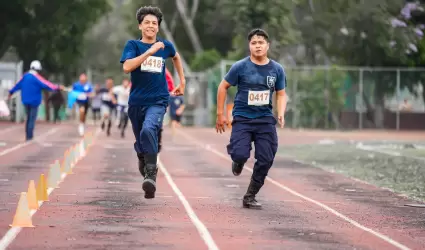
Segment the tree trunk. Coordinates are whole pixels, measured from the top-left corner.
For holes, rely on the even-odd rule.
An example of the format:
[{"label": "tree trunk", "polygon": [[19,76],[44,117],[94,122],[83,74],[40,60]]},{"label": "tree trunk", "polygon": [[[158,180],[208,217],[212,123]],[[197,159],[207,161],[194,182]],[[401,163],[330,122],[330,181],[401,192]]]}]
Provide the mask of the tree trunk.
[{"label": "tree trunk", "polygon": [[[163,20],[160,27],[162,31],[163,31],[166,38],[168,40],[175,46],[176,51],[178,51],[177,45],[174,40],[172,33],[171,33],[166,21],[164,20]],[[185,73],[189,73],[190,74],[192,72],[189,66],[181,54],[180,53],[180,57],[182,61],[183,67],[185,71]],[[152,1],[154,5],[158,5],[158,0],[154,0]]]},{"label": "tree trunk", "polygon": [[[165,20],[163,20],[161,24],[161,28],[164,33],[165,36],[167,40],[168,40],[172,43],[173,43],[176,49],[177,52],[178,50],[176,43],[175,43],[172,35],[168,28],[167,24]],[[182,62],[184,70],[188,73],[191,73],[191,70],[189,66],[186,62],[182,55],[180,53],[180,55]]]},{"label": "tree trunk", "polygon": [[193,47],[196,53],[199,53],[203,51],[203,48],[199,37],[193,24],[193,15],[191,18],[186,11],[187,10],[184,5],[184,1],[183,3],[182,0],[176,0],[176,6],[181,17],[186,30]]}]

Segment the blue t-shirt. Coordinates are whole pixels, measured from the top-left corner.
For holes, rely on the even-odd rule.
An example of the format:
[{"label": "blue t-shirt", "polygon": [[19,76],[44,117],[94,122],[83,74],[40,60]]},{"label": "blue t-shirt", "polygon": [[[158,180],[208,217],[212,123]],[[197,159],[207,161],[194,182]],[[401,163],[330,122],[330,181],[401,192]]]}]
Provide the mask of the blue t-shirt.
[{"label": "blue t-shirt", "polygon": [[277,91],[285,89],[286,81],[286,76],[283,67],[272,59],[267,65],[258,65],[253,63],[248,56],[232,65],[229,71],[225,77],[226,81],[233,86],[237,86],[237,92],[235,97],[234,106],[232,113],[233,116],[240,116],[253,119],[256,118],[269,116],[273,116],[272,97],[275,90]]},{"label": "blue t-shirt", "polygon": [[[131,72],[131,80],[132,84],[128,104],[132,106],[146,106],[158,104],[163,105],[168,105],[169,97],[168,85],[167,85],[165,73],[165,59],[175,56],[176,51],[174,46],[170,41],[159,39],[156,41],[160,41],[164,43],[164,49],[160,49],[153,55],[146,60],[142,65]],[[153,44],[144,43],[139,40],[129,40],[125,45],[120,62],[123,63],[127,60],[141,55],[147,51]]]},{"label": "blue t-shirt", "polygon": [[[92,85],[88,82],[87,82],[84,84],[83,84],[78,81],[73,84],[73,91],[82,92],[87,94],[92,92],[93,90]],[[77,102],[85,103],[88,102],[88,98],[89,99],[87,95],[79,95],[77,98]]]},{"label": "blue t-shirt", "polygon": [[178,109],[184,104],[184,100],[183,96],[171,96],[170,99],[169,103],[170,111],[171,114],[175,114],[177,109]]}]

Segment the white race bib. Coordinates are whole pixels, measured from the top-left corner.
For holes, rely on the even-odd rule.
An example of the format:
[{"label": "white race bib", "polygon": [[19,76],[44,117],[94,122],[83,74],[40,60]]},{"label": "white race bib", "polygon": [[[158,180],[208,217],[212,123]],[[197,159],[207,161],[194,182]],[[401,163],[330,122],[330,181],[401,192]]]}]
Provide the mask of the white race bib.
[{"label": "white race bib", "polygon": [[87,99],[87,95],[84,93],[82,93],[78,95],[77,98],[79,100],[86,100]]},{"label": "white race bib", "polygon": [[154,56],[149,56],[141,65],[140,69],[144,72],[159,73],[163,72],[162,71],[163,65],[163,58]]},{"label": "white race bib", "polygon": [[258,91],[254,91],[250,90],[248,93],[248,105],[259,106],[265,105],[269,105],[270,97],[270,90]]}]

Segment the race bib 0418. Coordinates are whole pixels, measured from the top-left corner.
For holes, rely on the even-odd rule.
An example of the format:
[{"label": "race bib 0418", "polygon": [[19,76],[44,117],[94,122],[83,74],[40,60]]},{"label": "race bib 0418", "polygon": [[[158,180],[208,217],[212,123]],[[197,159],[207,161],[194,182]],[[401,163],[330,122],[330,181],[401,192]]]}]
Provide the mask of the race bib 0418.
[{"label": "race bib 0418", "polygon": [[251,91],[251,89],[248,93],[248,105],[259,106],[265,105],[269,105],[270,96],[270,92],[269,90],[259,91]]},{"label": "race bib 0418", "polygon": [[149,56],[141,65],[141,71],[146,72],[156,73],[160,73],[162,72],[163,64],[163,58],[154,56]]}]

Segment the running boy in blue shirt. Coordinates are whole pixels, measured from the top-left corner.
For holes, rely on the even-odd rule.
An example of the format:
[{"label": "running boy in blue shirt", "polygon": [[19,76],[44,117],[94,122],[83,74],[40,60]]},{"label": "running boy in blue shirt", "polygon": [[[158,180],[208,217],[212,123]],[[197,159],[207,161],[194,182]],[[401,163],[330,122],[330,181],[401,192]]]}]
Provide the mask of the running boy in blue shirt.
[{"label": "running boy in blue shirt", "polygon": [[77,102],[79,109],[79,115],[80,123],[78,129],[80,136],[84,136],[86,117],[89,106],[89,98],[94,96],[92,85],[87,80],[87,76],[85,73],[81,73],[79,77],[79,81],[73,83],[72,90],[74,91],[81,92],[81,93],[77,98]]},{"label": "running boy in blue shirt", "polygon": [[223,81],[219,84],[217,99],[217,115],[216,128],[217,132],[224,133],[227,120],[223,112],[227,89],[232,86],[236,86],[238,90],[234,102],[232,128],[230,142],[227,146],[227,150],[232,160],[232,171],[235,176],[240,175],[244,165],[250,156],[251,143],[254,142],[256,160],[248,189],[243,198],[243,207],[261,208],[261,204],[256,201],[255,196],[264,184],[265,179],[273,163],[278,146],[278,141],[276,129],[276,120],[273,115],[272,97],[276,90],[278,121],[282,129],[284,125],[284,114],[286,107],[286,95],[285,91],[286,79],[283,67],[275,61],[268,58],[267,54],[269,47],[269,36],[264,30],[255,29],[248,34],[250,56],[243,59],[233,64]]},{"label": "running boy in blue shirt", "polygon": [[130,92],[128,115],[131,122],[136,141],[134,147],[139,159],[139,172],[144,176],[143,189],[145,192],[145,198],[150,199],[155,197],[157,172],[158,138],[159,131],[162,126],[163,119],[168,103],[170,95],[167,85],[165,74],[165,60],[171,57],[180,79],[180,85],[175,88],[171,94],[179,96],[184,94],[185,85],[185,81],[181,58],[175,49],[172,43],[164,39],[156,38],[163,16],[160,8],[148,6],[149,7],[142,7],[137,11],[136,16],[138,23],[138,27],[141,31],[142,35],[141,39],[127,41],[122,54],[120,62],[123,63],[123,69],[125,73],[131,73],[131,80],[132,84]]}]

